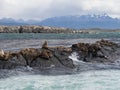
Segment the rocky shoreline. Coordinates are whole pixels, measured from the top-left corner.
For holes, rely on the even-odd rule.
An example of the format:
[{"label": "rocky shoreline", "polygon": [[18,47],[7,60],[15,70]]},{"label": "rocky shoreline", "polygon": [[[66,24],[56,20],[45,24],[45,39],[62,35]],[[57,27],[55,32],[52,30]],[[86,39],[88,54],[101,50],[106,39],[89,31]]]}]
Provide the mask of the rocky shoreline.
[{"label": "rocky shoreline", "polygon": [[89,29],[79,29],[81,30],[67,28],[57,27],[43,26],[36,26],[32,25],[34,26],[28,25],[24,26],[0,26],[0,33],[91,33],[106,32],[120,32],[120,30],[118,29],[110,29],[112,30],[106,29],[101,29],[97,28]]},{"label": "rocky shoreline", "polygon": [[111,64],[119,63],[120,53],[120,45],[106,40],[101,40],[94,43],[80,43],[74,44],[70,47],[59,46],[51,47],[48,46],[46,40],[42,46],[42,48],[28,48],[22,49],[18,51],[5,51],[1,50],[0,53],[0,69],[7,69],[9,70],[14,69],[18,67],[28,67],[28,66],[32,68],[38,68],[39,70],[51,68],[67,68],[72,70],[73,69],[78,68],[78,65],[74,64],[74,60],[71,58],[69,57],[74,53],[76,53],[76,57],[78,61],[81,61],[86,63],[90,63],[94,64],[94,63]]},{"label": "rocky shoreline", "polygon": [[0,33],[88,33],[84,31],[77,30],[66,28],[59,28],[55,27],[43,26],[0,26]]}]

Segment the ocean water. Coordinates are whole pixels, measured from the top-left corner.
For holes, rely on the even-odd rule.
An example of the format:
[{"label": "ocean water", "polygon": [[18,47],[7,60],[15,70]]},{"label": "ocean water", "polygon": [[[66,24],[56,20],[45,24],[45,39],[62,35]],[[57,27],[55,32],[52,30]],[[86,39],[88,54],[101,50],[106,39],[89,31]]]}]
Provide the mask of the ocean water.
[{"label": "ocean water", "polygon": [[30,75],[20,76],[12,77],[0,80],[0,90],[119,90],[120,88],[120,70],[104,70],[98,71],[94,70],[94,71],[81,72],[80,74],[66,75],[51,76],[35,75]]},{"label": "ocean water", "polygon": [[[62,75],[40,75],[42,74],[32,75],[27,73],[21,72],[18,74],[14,76],[11,74],[15,72],[16,71],[11,72],[9,71],[10,77],[8,74],[7,76],[7,78],[1,78],[0,81],[0,90],[120,90],[120,71],[119,64],[116,68],[118,69],[113,69],[113,67],[112,65],[112,69],[103,69],[106,67],[101,65],[97,66],[97,68],[101,68],[104,67],[102,70],[95,70],[92,66],[90,71],[89,68],[85,63],[81,62],[79,62],[76,57],[77,57],[77,53],[74,52],[69,58],[73,59],[75,64],[78,64],[78,62],[81,64],[81,67],[85,68],[84,71],[78,73]],[[25,33],[21,34],[11,33],[0,33],[0,49],[9,50],[17,50],[23,48],[32,47],[39,48],[45,40],[47,40],[49,45],[52,46],[60,45],[69,46],[74,43],[81,42],[85,42],[92,43],[100,39],[107,39],[115,42],[120,43],[120,33],[113,32],[106,32],[104,33],[78,34],[54,34],[50,33],[46,34]],[[7,74],[6,71],[3,73],[4,72],[0,72],[0,76],[1,75]],[[109,65],[108,68],[110,67]]]},{"label": "ocean water", "polygon": [[97,33],[93,33],[87,34],[89,33],[83,34],[78,33],[74,34],[66,34],[60,33],[62,34],[47,33],[46,34],[42,33],[20,33],[22,34],[16,33],[0,33],[0,40],[8,40],[9,38],[9,40],[13,39],[11,40],[16,39],[72,39],[87,38],[99,38],[97,39],[104,38],[114,38],[112,39],[116,38],[120,38],[120,32],[101,32]]}]

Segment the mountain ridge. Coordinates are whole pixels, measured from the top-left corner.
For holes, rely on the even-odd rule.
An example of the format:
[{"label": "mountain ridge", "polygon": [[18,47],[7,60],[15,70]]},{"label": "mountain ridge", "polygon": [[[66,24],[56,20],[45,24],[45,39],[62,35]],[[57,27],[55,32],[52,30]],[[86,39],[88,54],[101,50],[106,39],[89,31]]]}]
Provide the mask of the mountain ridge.
[{"label": "mountain ridge", "polygon": [[16,20],[12,18],[4,18],[0,19],[0,25],[5,25],[6,27],[6,25],[10,26],[23,25],[34,25],[45,26],[60,27],[68,28],[77,29],[85,29],[94,28],[109,29],[120,29],[120,19],[116,18],[113,18],[107,15],[88,15],[74,16],[68,15],[70,16],[66,16],[54,17],[48,18],[41,21],[42,20],[28,20],[26,21],[22,19]]}]

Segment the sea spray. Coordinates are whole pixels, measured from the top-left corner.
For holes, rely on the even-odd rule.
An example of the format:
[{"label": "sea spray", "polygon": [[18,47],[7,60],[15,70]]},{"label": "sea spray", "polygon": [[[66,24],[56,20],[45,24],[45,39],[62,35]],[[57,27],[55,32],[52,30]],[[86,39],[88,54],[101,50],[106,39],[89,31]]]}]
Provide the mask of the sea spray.
[{"label": "sea spray", "polygon": [[33,70],[33,68],[29,66],[26,66],[26,70],[31,71]]},{"label": "sea spray", "polygon": [[120,82],[120,71],[118,70],[103,70],[99,71],[93,70],[94,71],[82,72],[80,74],[66,75],[53,76],[45,75],[29,75],[15,76],[4,79],[0,79],[0,90],[119,90],[120,86],[119,84]]},{"label": "sea spray", "polygon": [[85,63],[77,58],[79,58],[79,57],[77,52],[73,52],[69,57],[71,59],[72,59],[74,64],[77,65],[80,63]]}]

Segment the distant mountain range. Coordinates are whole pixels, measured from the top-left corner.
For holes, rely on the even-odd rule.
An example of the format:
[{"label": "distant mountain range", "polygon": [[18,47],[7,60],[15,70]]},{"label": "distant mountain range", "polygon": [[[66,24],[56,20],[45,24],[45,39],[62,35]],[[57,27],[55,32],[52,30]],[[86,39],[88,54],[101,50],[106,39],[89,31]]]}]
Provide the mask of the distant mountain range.
[{"label": "distant mountain range", "polygon": [[81,16],[68,16],[54,17],[43,20],[42,21],[38,20],[31,20],[25,21],[21,19],[17,20],[15,20],[11,18],[4,18],[0,19],[0,25],[16,26],[17,25],[34,25],[47,26],[62,27],[66,28],[79,29],[97,28],[108,29],[120,29],[120,19],[116,18],[113,18],[107,15],[83,15]]}]

